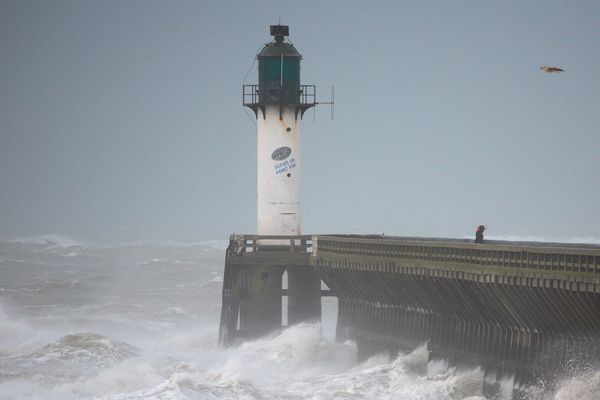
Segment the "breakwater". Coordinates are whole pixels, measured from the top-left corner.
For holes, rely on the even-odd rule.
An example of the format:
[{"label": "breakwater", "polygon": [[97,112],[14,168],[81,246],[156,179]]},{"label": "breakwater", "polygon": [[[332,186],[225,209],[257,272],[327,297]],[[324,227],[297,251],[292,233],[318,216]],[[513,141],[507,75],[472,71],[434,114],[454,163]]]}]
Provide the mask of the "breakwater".
[{"label": "breakwater", "polygon": [[[484,367],[488,376],[513,375],[517,385],[541,379],[549,379],[566,368],[592,364],[600,360],[600,247],[591,245],[582,245],[498,242],[479,244],[464,240],[408,238],[350,235],[319,235],[295,237],[260,237],[249,235],[238,235],[231,238],[225,269],[220,337],[220,344],[228,345],[239,339],[255,337],[281,327],[281,296],[288,295],[288,323],[320,318],[320,295],[335,295],[338,299],[337,339],[356,340],[361,358],[381,351],[395,354],[401,349],[411,349],[426,341],[431,356],[450,359],[457,363],[473,363]],[[288,288],[282,289],[282,275],[287,272]],[[330,290],[321,289],[322,280]]]}]

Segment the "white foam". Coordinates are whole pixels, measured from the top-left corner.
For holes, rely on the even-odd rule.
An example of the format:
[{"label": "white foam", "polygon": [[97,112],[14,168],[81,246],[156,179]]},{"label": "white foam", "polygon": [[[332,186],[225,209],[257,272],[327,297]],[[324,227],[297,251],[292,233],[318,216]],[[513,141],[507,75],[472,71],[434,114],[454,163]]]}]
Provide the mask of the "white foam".
[{"label": "white foam", "polygon": [[514,375],[504,377],[497,381],[499,389],[498,396],[499,400],[511,400],[514,387]]},{"label": "white foam", "polygon": [[222,283],[223,281],[223,277],[220,275],[216,275],[211,278],[211,279],[206,282],[209,283]]},{"label": "white foam", "polygon": [[0,334],[1,338],[0,343],[0,355],[6,355],[15,354],[40,344],[43,340],[39,331],[32,328],[25,322],[14,318],[10,318],[4,311],[0,304]]},{"label": "white foam", "polygon": [[56,234],[46,234],[38,236],[23,238],[17,238],[3,241],[10,243],[18,243],[26,245],[46,246],[47,249],[80,247],[84,245],[79,241],[62,235]]},{"label": "white foam", "polygon": [[486,400],[482,396],[484,376],[484,372],[482,368],[472,368],[474,369],[459,370],[456,372],[457,378],[453,394],[453,399],[469,399],[473,400],[478,399]]},{"label": "white foam", "polygon": [[214,369],[206,375],[206,381],[215,384],[242,380],[254,382],[257,387],[271,386],[275,377],[278,382],[292,381],[300,379],[343,371],[354,365],[356,350],[354,346],[349,344],[339,344],[324,341],[320,334],[320,326],[313,324],[301,324],[285,330],[280,334],[262,338],[255,341],[245,342],[239,347],[228,350],[226,362],[219,368]]},{"label": "white foam", "polygon": [[190,248],[194,248],[198,247],[215,250],[225,250],[229,243],[227,240],[208,240],[188,242],[184,242],[171,240],[157,241],[141,241],[131,241],[115,244],[114,247],[155,247]]},{"label": "white foam", "polygon": [[18,379],[0,383],[0,400],[28,399],[33,400],[73,400],[87,398],[96,398],[101,395],[116,399],[127,398],[127,393],[134,392],[158,385],[165,379],[157,368],[147,361],[139,359],[131,359],[115,365],[94,375],[88,376],[82,376],[78,378],[60,382],[49,385],[46,379],[37,380],[31,379]]},{"label": "white foam", "polygon": [[600,399],[600,371],[591,371],[572,378],[560,384],[558,389],[554,398],[556,400],[569,400],[573,399],[582,400],[596,400]]},{"label": "white foam", "polygon": [[141,262],[140,265],[145,265],[160,264],[165,262],[165,260],[160,258],[152,258],[152,259]]},{"label": "white foam", "polygon": [[307,393],[312,393],[309,398],[323,399],[336,398],[376,399],[388,400],[397,399],[401,400],[426,399],[436,400],[449,399],[453,392],[457,379],[453,376],[448,376],[443,379],[432,380],[411,370],[414,366],[415,359],[421,359],[422,346],[415,352],[405,355],[401,355],[393,362],[386,361],[381,355],[370,359],[366,362],[340,374],[325,376],[288,385],[288,391],[303,398],[307,397]]},{"label": "white foam", "polygon": [[[64,389],[69,392],[74,393],[81,397],[86,396],[95,397],[99,394],[106,396],[113,396],[125,393],[134,392],[159,385],[164,381],[164,377],[161,372],[147,360],[141,359],[129,359],[84,381],[81,380],[63,385]],[[118,398],[123,395],[115,397]]]},{"label": "white foam", "polygon": [[443,376],[446,375],[449,369],[449,362],[445,359],[437,359],[431,360],[427,363],[427,376],[432,379],[434,379],[439,376]]}]

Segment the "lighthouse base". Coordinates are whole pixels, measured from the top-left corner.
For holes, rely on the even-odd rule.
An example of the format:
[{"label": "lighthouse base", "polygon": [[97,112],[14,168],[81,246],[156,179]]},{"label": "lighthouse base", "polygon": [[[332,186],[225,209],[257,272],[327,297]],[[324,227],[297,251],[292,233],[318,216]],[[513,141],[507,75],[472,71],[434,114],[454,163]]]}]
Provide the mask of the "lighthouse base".
[{"label": "lighthouse base", "polygon": [[[321,281],[314,268],[309,262],[311,243],[309,236],[279,237],[275,240],[285,240],[287,245],[264,244],[273,240],[274,235],[257,241],[256,236],[250,238],[240,237],[231,237],[226,256],[223,286],[222,309],[219,336],[219,345],[228,346],[239,340],[252,339],[280,330],[282,326],[282,296],[288,296],[288,325],[304,322],[321,322]],[[283,272],[287,272],[288,289],[282,289]]]},{"label": "lighthouse base", "polygon": [[270,266],[246,266],[240,270],[241,274],[241,294],[242,300],[240,303],[240,335],[247,338],[256,338],[280,329],[282,324],[282,277],[284,269],[282,267]]}]

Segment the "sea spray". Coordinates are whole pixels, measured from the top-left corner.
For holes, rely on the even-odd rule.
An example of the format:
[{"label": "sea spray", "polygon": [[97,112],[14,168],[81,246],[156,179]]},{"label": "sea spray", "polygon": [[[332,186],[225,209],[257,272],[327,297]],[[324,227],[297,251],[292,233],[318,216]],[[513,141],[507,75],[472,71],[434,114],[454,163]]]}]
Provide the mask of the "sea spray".
[{"label": "sea spray", "polygon": [[569,379],[565,380],[559,384],[553,400],[569,400],[573,399],[580,400],[595,400],[600,399],[600,370],[591,370],[583,373]]},{"label": "sea spray", "polygon": [[0,303],[0,332],[1,336],[0,345],[0,358],[17,352],[22,351],[41,342],[41,339],[38,333],[25,322],[17,318],[7,315],[4,310],[2,305]]},{"label": "sea spray", "polygon": [[356,357],[356,349],[353,343],[340,344],[324,340],[320,333],[320,326],[316,324],[300,324],[287,329],[282,332],[253,341],[246,342],[237,347],[226,351],[227,356],[223,366],[212,371],[207,376],[208,380],[218,381],[224,379],[229,381],[234,380],[242,380],[255,382],[260,386],[269,386],[274,380],[278,383],[303,379],[335,373],[346,370],[354,365],[354,361]]}]

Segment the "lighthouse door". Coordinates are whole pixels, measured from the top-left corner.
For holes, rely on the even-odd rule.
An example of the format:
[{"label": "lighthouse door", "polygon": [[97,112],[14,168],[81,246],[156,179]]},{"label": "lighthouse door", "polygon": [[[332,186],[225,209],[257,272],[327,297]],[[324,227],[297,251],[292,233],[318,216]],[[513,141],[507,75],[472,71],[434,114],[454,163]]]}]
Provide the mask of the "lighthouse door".
[{"label": "lighthouse door", "polygon": [[298,230],[297,213],[281,213],[281,233],[285,235],[294,235],[298,234]]}]

